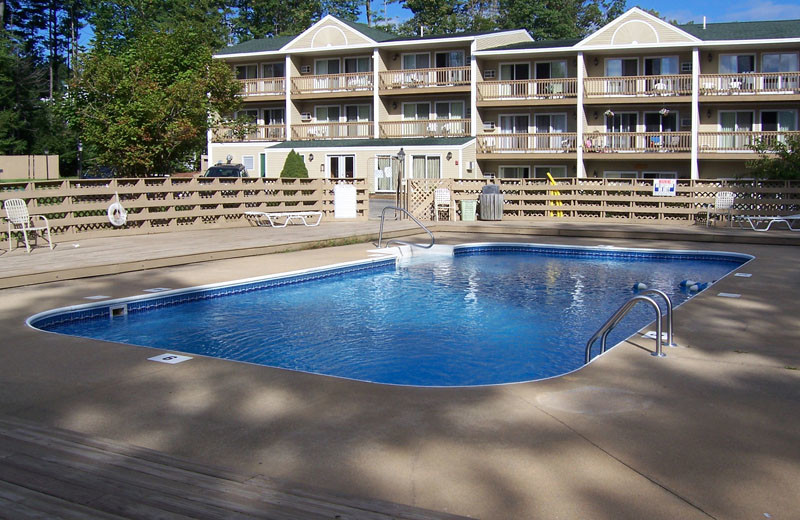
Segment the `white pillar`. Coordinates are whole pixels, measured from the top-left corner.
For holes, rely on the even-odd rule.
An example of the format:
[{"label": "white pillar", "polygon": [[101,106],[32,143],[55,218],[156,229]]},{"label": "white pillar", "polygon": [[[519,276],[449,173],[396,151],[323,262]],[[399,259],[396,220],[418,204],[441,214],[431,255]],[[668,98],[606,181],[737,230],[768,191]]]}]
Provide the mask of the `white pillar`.
[{"label": "white pillar", "polygon": [[477,123],[478,119],[477,108],[477,85],[478,71],[477,60],[475,53],[477,50],[477,42],[473,39],[470,49],[470,79],[471,77],[470,86],[471,121],[471,130],[470,134],[473,138],[477,136]]},{"label": "white pillar", "polygon": [[373,49],[373,139],[380,139],[379,122],[380,107],[379,84],[379,73],[380,57],[378,48]]},{"label": "white pillar", "polygon": [[207,149],[208,165],[211,166],[214,164],[213,161],[212,141],[213,131],[210,127],[207,131]]},{"label": "white pillar", "polygon": [[698,160],[700,115],[699,112],[699,82],[700,62],[699,49],[695,46],[692,51],[692,90],[691,113],[692,126],[691,127],[691,163],[690,167],[691,171],[691,179],[695,180],[699,178],[699,167]]},{"label": "white pillar", "polygon": [[292,125],[291,116],[292,112],[291,109],[292,105],[291,100],[291,87],[292,71],[291,67],[292,63],[291,56],[287,54],[285,58],[285,132],[286,140],[291,140],[291,123]]},{"label": "white pillar", "polygon": [[583,52],[579,52],[577,56],[577,92],[576,115],[576,136],[577,154],[576,177],[583,178],[587,177],[583,160],[584,126],[584,79],[585,71],[584,56]]}]

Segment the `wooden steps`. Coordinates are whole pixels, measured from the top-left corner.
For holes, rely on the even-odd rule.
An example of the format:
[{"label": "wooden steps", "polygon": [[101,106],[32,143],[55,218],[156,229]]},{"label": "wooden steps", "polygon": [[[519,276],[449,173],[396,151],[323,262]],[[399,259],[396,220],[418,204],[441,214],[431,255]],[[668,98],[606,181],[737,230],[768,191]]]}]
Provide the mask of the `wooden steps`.
[{"label": "wooden steps", "polygon": [[266,518],[280,520],[303,519],[432,520],[465,518],[383,501],[352,497],[305,488],[260,476],[253,478],[227,470],[205,466],[155,451],[64,430],[40,426],[14,418],[0,417],[0,518],[51,518],[234,519]]}]

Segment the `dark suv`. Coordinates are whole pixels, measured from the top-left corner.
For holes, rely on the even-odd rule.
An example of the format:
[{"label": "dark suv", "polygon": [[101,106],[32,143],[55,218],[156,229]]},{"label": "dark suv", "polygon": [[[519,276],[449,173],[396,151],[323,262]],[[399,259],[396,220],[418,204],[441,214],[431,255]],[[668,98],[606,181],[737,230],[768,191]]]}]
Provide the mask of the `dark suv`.
[{"label": "dark suv", "polygon": [[209,168],[203,175],[203,177],[247,177],[247,172],[245,167],[240,164],[218,164]]}]

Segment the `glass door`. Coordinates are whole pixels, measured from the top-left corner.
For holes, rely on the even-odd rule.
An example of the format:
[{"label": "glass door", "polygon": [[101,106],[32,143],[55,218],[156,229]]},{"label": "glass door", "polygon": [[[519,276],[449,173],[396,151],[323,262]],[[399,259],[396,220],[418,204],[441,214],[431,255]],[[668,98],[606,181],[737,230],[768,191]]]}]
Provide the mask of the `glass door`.
[{"label": "glass door", "polygon": [[511,134],[499,136],[499,149],[507,151],[514,150],[525,150],[529,148],[527,144],[529,128],[529,116],[525,115],[500,115],[499,119],[500,127],[500,134]]},{"label": "glass door", "polygon": [[509,64],[500,64],[500,80],[514,83],[500,84],[500,95],[504,97],[527,97],[528,93],[528,82],[523,80],[530,80],[530,65],[527,63],[513,63]]},{"label": "glass door", "polygon": [[[611,77],[632,77],[638,75],[638,59],[634,58],[613,58],[606,60],[606,76]],[[630,80],[606,80],[606,92],[612,94],[626,94],[631,95],[636,93],[635,82]]]},{"label": "glass door", "polygon": [[722,151],[740,150],[747,150],[749,145],[752,141],[753,119],[753,113],[748,111],[743,111],[739,112],[720,112],[720,127],[721,133],[719,146]]},{"label": "glass door", "polygon": [[329,178],[334,179],[354,179],[354,174],[355,156],[351,155],[330,155],[328,158],[328,164]]},{"label": "glass door", "polygon": [[[315,75],[319,76],[328,75],[338,75],[340,72],[340,64],[339,59],[324,59],[315,61]],[[334,77],[332,78],[315,78],[315,89],[324,90],[334,90],[339,88],[339,77]]]},{"label": "glass door", "polygon": [[566,114],[537,114],[534,119],[536,136],[535,143],[535,148],[541,150],[559,151],[562,147],[561,146],[562,137],[554,134],[562,133],[566,131]]},{"label": "glass door", "polygon": [[[464,51],[450,51],[446,52],[439,52],[435,53],[435,65],[437,69],[456,67],[463,67],[465,63],[464,55]],[[465,74],[464,70],[458,70],[454,71],[437,71],[437,84],[457,84],[465,81]]]},{"label": "glass door", "polygon": [[376,159],[375,184],[375,190],[379,192],[395,192],[395,176],[399,173],[393,170],[400,164],[393,164],[391,156],[377,156]]},{"label": "glass door", "polygon": [[[538,62],[535,66],[535,71],[536,79],[555,79],[567,77],[567,61],[553,61],[551,62]],[[560,82],[545,81],[540,84],[537,81],[537,94],[541,95],[559,97],[564,91],[564,84]]]},{"label": "glass door", "polygon": [[351,124],[346,125],[347,127],[347,137],[368,137],[370,134],[370,128],[368,124],[362,124],[370,121],[371,107],[370,105],[350,105],[345,107],[346,117],[346,121]]},{"label": "glass door", "polygon": [[371,70],[372,59],[368,57],[355,57],[353,58],[345,58],[344,63],[344,72],[347,74],[358,74],[353,76],[348,76],[346,81],[348,89],[366,89],[370,87],[370,83],[368,74]]},{"label": "glass door", "polygon": [[776,91],[787,90],[796,90],[798,87],[798,78],[796,74],[784,75],[778,74],[784,72],[796,72],[799,70],[798,65],[798,53],[770,53],[762,55],[762,72],[766,73],[764,79],[763,89]]},{"label": "glass door", "polygon": [[339,136],[340,106],[319,106],[315,108],[315,119],[318,124],[309,131],[309,136],[326,138]]},{"label": "glass door", "polygon": [[612,135],[610,138],[612,150],[630,150],[635,148],[635,132],[637,131],[638,113],[618,113],[611,116],[607,116],[606,124],[608,133],[617,134],[624,134],[622,135]]}]

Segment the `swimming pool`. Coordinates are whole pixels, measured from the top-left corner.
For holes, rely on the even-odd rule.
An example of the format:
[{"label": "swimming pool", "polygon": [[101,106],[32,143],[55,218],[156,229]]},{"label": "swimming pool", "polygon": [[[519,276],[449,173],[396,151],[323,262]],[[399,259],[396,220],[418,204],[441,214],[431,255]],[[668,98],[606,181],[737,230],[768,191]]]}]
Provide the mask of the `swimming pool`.
[{"label": "swimming pool", "polygon": [[[246,280],[50,311],[29,318],[29,326],[48,331],[379,383],[428,386],[471,386],[535,380],[564,374],[583,366],[585,342],[621,304],[633,295],[632,287],[637,281],[668,293],[676,305],[692,296],[678,287],[683,279],[714,282],[753,257],[739,254],[517,244],[480,244],[454,247],[452,256],[429,256],[398,263],[394,258],[351,263],[285,275]],[[652,309],[639,305],[610,336],[611,346],[653,320]]]}]

